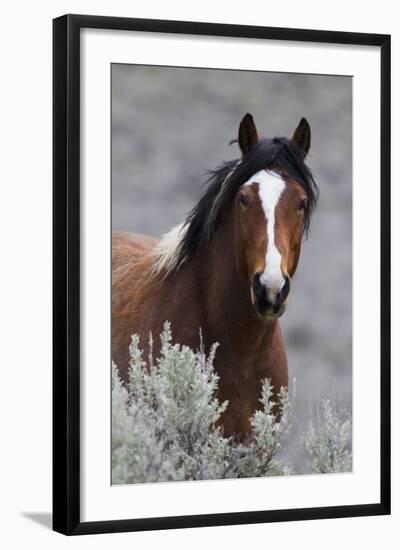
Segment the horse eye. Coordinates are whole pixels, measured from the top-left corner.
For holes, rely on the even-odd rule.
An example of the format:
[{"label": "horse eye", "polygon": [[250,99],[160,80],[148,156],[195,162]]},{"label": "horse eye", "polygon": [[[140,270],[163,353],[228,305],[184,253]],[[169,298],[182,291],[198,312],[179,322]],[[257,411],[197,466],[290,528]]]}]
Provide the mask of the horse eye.
[{"label": "horse eye", "polygon": [[249,205],[249,201],[247,196],[243,193],[239,193],[239,201],[242,205],[247,206]]},{"label": "horse eye", "polygon": [[298,208],[299,211],[302,211],[306,209],[308,202],[306,198],[302,200]]}]

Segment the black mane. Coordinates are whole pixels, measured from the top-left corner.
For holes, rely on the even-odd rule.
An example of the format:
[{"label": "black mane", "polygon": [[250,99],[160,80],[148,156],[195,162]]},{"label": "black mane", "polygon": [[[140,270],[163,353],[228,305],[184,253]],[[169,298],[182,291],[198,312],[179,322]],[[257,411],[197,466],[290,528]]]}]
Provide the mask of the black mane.
[{"label": "black mane", "polygon": [[278,137],[271,139],[261,139],[243,158],[225,162],[214,170],[209,172],[210,176],[206,182],[207,188],[205,193],[188,215],[184,223],[186,231],[179,245],[176,266],[178,266],[198,251],[207,247],[221,223],[226,207],[231,204],[239,188],[257,172],[264,169],[275,171],[297,181],[306,193],[308,200],[304,218],[303,232],[307,234],[309,227],[311,214],[316,205],[318,194],[318,188],[311,172],[304,162],[302,151],[288,139]]}]

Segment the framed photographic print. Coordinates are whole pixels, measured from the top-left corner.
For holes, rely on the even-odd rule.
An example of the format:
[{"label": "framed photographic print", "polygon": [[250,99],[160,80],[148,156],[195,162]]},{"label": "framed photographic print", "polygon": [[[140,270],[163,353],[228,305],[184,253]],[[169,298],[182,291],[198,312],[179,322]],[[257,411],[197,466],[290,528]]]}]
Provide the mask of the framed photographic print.
[{"label": "framed photographic print", "polygon": [[54,480],[54,529],[64,535],[390,514],[390,37],[384,35],[74,15],[54,19]]}]

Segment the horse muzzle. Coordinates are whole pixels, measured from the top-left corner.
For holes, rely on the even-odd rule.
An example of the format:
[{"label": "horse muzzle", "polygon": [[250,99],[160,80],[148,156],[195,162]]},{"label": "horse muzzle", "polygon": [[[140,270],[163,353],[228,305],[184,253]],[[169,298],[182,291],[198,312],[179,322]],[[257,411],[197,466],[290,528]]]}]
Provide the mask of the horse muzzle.
[{"label": "horse muzzle", "polygon": [[252,301],[254,308],[259,315],[267,319],[278,319],[284,312],[286,307],[286,303],[290,290],[290,278],[286,274],[284,277],[284,285],[278,290],[266,286],[260,279],[261,275],[260,273],[256,273],[253,278],[251,289]]}]

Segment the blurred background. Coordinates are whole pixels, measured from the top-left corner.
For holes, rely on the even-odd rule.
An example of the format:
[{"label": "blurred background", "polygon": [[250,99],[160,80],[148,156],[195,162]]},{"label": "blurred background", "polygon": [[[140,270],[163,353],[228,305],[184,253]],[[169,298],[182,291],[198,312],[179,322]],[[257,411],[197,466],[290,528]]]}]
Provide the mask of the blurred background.
[{"label": "blurred background", "polygon": [[[295,420],[292,433],[305,428],[310,415],[317,419],[320,400],[330,398],[340,406],[351,410],[352,392],[352,77],[145,66],[112,64],[112,230],[124,230],[159,236],[184,219],[186,214],[201,196],[206,172],[224,160],[240,157],[237,144],[228,145],[229,141],[236,138],[240,120],[246,112],[252,113],[260,134],[266,137],[281,136],[290,137],[302,116],[308,119],[312,131],[311,148],[307,162],[313,172],[320,189],[319,203],[311,221],[309,237],[303,244],[299,267],[293,280],[291,298],[286,312],[281,321],[289,363],[289,380],[296,379]],[[287,456],[298,472],[302,472],[305,457],[296,437],[289,437]]]}]

